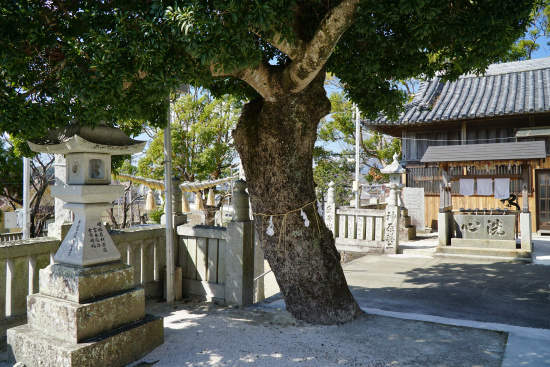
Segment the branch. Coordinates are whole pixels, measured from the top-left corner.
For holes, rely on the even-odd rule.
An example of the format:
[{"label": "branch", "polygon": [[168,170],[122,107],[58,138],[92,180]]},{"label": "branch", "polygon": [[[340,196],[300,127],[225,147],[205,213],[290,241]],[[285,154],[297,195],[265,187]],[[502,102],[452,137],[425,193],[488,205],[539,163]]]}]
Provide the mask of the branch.
[{"label": "branch", "polygon": [[236,71],[228,72],[222,69],[220,69],[218,65],[211,65],[210,69],[212,76],[216,77],[231,76],[243,80],[256,90],[266,101],[275,101],[276,90],[273,88],[275,83],[270,83],[270,79],[274,71],[267,61],[262,61],[259,65],[252,69],[244,69]]},{"label": "branch", "polygon": [[306,44],[302,46],[298,56],[294,58],[292,63],[288,71],[290,80],[293,83],[292,92],[297,93],[301,91],[311,82],[326,63],[343,34],[353,24],[357,3],[361,0],[344,0],[340,4],[329,11],[321,22],[320,25],[312,39]]},{"label": "branch", "polygon": [[275,36],[271,40],[261,36],[258,32],[254,31],[252,32],[269,44],[278,49],[285,54],[292,60],[298,56],[300,51],[303,46],[303,42],[297,39],[294,47],[284,40],[280,39],[282,38],[281,33],[275,32]]}]

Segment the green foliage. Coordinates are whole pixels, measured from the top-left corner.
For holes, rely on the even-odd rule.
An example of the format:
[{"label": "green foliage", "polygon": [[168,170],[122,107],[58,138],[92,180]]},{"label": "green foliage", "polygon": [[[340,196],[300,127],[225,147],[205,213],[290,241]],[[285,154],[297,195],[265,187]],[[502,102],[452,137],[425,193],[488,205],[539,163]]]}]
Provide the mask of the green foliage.
[{"label": "green foliage", "polygon": [[[223,1],[191,0],[175,1],[123,0],[82,2],[75,0],[45,2],[27,1],[4,1],[0,6],[0,130],[19,136],[41,137],[48,128],[73,123],[96,125],[101,121],[116,124],[131,120],[161,128],[166,122],[167,98],[180,82],[211,88],[217,97],[226,93],[251,98],[259,94],[237,77],[212,77],[212,72],[250,69],[267,60],[282,67],[289,65],[290,58],[269,43],[276,35],[289,44],[310,40],[324,17],[339,1],[246,0]],[[327,64],[327,69],[343,81],[346,92],[370,118],[380,111],[394,117],[406,96],[398,86],[399,80],[420,76],[429,77],[440,71],[445,78],[453,79],[466,72],[478,72],[506,55],[512,43],[522,35],[529,23],[529,15],[535,0],[485,0],[460,2],[435,0],[395,1],[364,0],[360,3],[354,16],[350,17],[351,27],[341,38]]]},{"label": "green foliage", "polygon": [[[540,0],[531,13],[530,29],[519,39],[513,44],[508,53],[503,59],[503,61],[514,61],[531,59],[533,52],[539,50],[541,47],[540,40],[548,36],[550,31],[550,25],[549,21],[550,11],[550,2],[546,0]],[[550,43],[542,46],[542,47],[550,45]]]},{"label": "green foliage", "polygon": [[314,180],[317,185],[317,189],[322,201],[324,201],[326,197],[330,182],[335,182],[336,200],[342,205],[349,205],[352,196],[351,183],[353,179],[354,165],[343,158],[333,158],[330,152],[317,146],[314,151],[314,159],[315,163],[314,172]]},{"label": "green foliage", "polygon": [[148,215],[150,220],[158,224],[162,223],[161,222],[161,218],[164,213],[164,204],[149,212]]},{"label": "green foliage", "polygon": [[23,158],[16,153],[15,147],[11,146],[7,147],[0,143],[0,193],[3,193],[22,203],[23,193]]},{"label": "green foliage", "polygon": [[[319,127],[318,135],[319,139],[326,142],[338,144],[341,150],[340,154],[350,157],[355,157],[356,131],[356,126],[353,105],[351,101],[347,99],[342,92],[334,92],[329,97],[331,104],[331,113],[327,118],[323,119]],[[364,178],[370,183],[374,183],[387,182],[388,176],[380,174],[380,168],[392,162],[394,153],[400,154],[401,150],[401,144],[399,139],[389,137],[373,131],[365,131],[361,127],[361,135],[359,140],[360,148],[360,159],[361,163],[369,168],[369,173]],[[336,86],[341,86],[338,80],[332,79],[331,83]],[[351,167],[351,173],[355,169]]]},{"label": "green foliage", "polygon": [[[234,128],[242,107],[242,102],[233,97],[225,96],[212,100],[207,94],[201,96],[189,94],[180,97],[173,105],[173,111],[174,117],[171,130],[173,174],[186,181],[213,179],[220,178],[236,156],[230,132]],[[164,177],[164,168],[162,164],[164,157],[163,145],[164,137],[163,131],[159,131],[154,137],[145,155],[138,163],[138,175],[146,177],[160,179]]]}]

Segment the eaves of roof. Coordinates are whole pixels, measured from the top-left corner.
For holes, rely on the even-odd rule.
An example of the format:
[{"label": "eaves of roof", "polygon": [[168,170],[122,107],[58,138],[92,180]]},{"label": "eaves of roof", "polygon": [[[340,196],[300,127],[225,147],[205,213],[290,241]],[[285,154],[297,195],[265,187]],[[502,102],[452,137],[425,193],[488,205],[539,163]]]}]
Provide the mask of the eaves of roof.
[{"label": "eaves of roof", "polygon": [[429,124],[430,123],[487,118],[501,116],[515,116],[550,112],[550,57],[547,58],[491,65],[483,76],[478,76],[471,74],[463,76],[456,81],[443,83],[439,77],[421,83],[418,92],[411,103],[405,105],[405,110],[397,121],[390,121],[385,116],[363,122],[365,125],[374,127]]}]

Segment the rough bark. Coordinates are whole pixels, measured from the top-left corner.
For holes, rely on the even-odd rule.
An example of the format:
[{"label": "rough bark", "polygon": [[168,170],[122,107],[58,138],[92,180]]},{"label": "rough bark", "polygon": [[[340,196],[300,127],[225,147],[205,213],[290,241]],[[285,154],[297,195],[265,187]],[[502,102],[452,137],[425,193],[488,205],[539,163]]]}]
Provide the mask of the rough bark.
[{"label": "rough bark", "polygon": [[[324,74],[323,70],[309,85],[299,93],[279,97],[276,102],[257,99],[246,105],[233,135],[245,171],[257,232],[267,259],[276,277],[289,312],[298,319],[315,324],[339,324],[354,320],[361,312],[347,285],[332,235],[317,212],[312,166],[312,153],[316,138],[317,126],[321,118],[330,111],[330,103],[323,88]],[[272,214],[275,233],[272,237],[265,234]],[[309,227],[305,226],[300,211],[302,207],[310,222]]]}]

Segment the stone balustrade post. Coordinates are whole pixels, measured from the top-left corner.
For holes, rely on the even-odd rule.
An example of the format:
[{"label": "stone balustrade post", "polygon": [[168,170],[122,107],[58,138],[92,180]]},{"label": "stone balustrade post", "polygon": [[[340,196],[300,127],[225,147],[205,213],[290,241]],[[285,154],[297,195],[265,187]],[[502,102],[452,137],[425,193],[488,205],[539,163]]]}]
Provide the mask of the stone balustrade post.
[{"label": "stone balustrade post", "polygon": [[337,218],[336,211],[338,207],[338,204],[336,200],[335,190],[334,186],[336,185],[331,181],[329,184],[329,188],[327,194],[327,201],[325,204],[325,222],[327,227],[333,232],[333,235],[335,238],[338,231],[338,223]]},{"label": "stone balustrade post", "polygon": [[242,180],[236,180],[235,185],[233,199],[234,212],[232,220],[228,222],[227,229],[226,269],[225,296],[227,304],[235,304],[241,306],[252,304],[254,300],[254,226],[249,214],[249,196],[246,190],[246,182]]},{"label": "stone balustrade post", "polygon": [[395,182],[390,185],[390,190],[388,204],[386,208],[385,215],[385,235],[386,243],[384,253],[389,254],[396,254],[398,249],[399,239],[400,209],[398,205],[398,186]]}]

